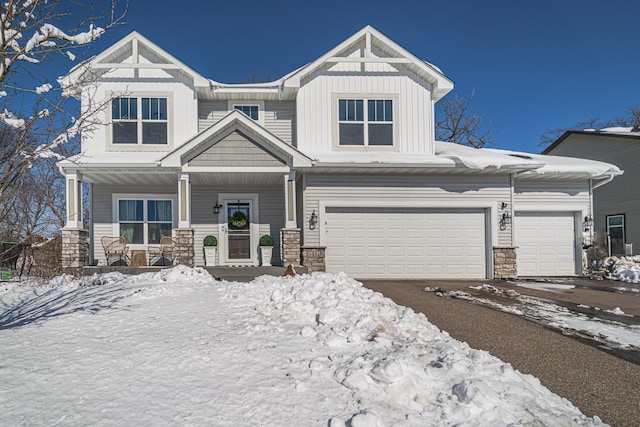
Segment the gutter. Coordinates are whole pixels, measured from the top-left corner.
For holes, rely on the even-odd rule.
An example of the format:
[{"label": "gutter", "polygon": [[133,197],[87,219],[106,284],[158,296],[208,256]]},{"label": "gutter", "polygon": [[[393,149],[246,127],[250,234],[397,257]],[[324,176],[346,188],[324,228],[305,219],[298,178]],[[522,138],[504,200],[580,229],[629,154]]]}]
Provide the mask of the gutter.
[{"label": "gutter", "polygon": [[623,172],[622,171],[619,173],[610,173],[608,177],[602,181],[597,183],[592,186],[592,189],[595,189],[607,184],[612,181],[615,177],[616,176],[622,175]]}]

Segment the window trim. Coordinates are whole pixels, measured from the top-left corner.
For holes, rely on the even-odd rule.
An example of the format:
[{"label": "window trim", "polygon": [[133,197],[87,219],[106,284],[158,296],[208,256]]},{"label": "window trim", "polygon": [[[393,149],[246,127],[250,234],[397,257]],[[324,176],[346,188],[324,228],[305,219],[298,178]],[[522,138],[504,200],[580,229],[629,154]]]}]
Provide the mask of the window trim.
[{"label": "window trim", "polygon": [[[109,100],[109,106],[106,113],[108,126],[106,126],[106,151],[110,152],[117,151],[160,151],[164,152],[173,150],[173,124],[174,120],[173,107],[173,94],[168,92],[146,92],[142,91],[129,93],[111,92],[106,95]],[[143,129],[142,123],[150,121],[142,119],[142,98],[165,98],[167,103],[167,117],[166,122],[167,126],[167,144],[143,144],[141,139],[136,143],[113,143],[113,126],[114,122],[111,105],[112,101],[118,98],[135,98],[138,107],[136,123],[138,123],[138,136],[142,135]],[[160,123],[165,121],[156,121]]]},{"label": "window trim", "polygon": [[229,112],[234,111],[236,106],[258,106],[258,119],[256,122],[264,126],[265,122],[265,113],[264,106],[265,104],[263,100],[249,100],[245,101],[237,100],[228,100],[228,108]]},{"label": "window trim", "polygon": [[[626,238],[626,216],[623,212],[622,214],[614,214],[605,216],[606,228],[605,228],[607,239],[607,245],[609,245],[610,228],[622,228],[622,235],[623,243],[622,241],[623,248],[623,252],[614,254],[611,250],[611,248],[608,248],[612,255],[624,255],[624,245],[627,243]],[[610,218],[615,218],[620,216],[622,219],[622,225],[610,227],[609,222]]]},{"label": "window trim", "polygon": [[[147,202],[150,200],[168,200],[172,202],[171,209],[172,216],[171,225],[172,229],[177,228],[177,194],[148,194],[126,193],[112,193],[112,228],[113,236],[120,236],[119,205],[120,200],[143,200],[143,231],[144,243],[140,244],[128,243],[129,249],[145,249],[150,245],[155,243],[148,243],[148,224],[150,224],[148,217],[148,211]],[[159,223],[156,221],[150,223]]]},{"label": "window trim", "polygon": [[[332,93],[331,117],[332,127],[332,147],[334,151],[399,151],[400,130],[399,121],[399,95],[396,93]],[[339,135],[339,127],[340,123],[339,116],[339,99],[358,100],[363,100],[363,124],[365,136],[365,145],[340,145]],[[392,100],[392,108],[393,144],[389,146],[381,145],[368,145],[368,124],[377,122],[368,122],[368,100]],[[378,122],[381,123],[389,123],[387,122]]]}]

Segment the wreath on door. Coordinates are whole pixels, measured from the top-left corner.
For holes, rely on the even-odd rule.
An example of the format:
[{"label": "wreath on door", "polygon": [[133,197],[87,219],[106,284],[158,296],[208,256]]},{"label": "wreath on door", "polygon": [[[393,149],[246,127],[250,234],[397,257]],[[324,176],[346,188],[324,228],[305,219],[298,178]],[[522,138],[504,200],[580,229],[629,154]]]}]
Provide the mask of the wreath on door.
[{"label": "wreath on door", "polygon": [[232,216],[231,220],[231,224],[232,226],[237,228],[241,228],[246,226],[248,222],[248,219],[245,213],[240,211],[235,211]]}]

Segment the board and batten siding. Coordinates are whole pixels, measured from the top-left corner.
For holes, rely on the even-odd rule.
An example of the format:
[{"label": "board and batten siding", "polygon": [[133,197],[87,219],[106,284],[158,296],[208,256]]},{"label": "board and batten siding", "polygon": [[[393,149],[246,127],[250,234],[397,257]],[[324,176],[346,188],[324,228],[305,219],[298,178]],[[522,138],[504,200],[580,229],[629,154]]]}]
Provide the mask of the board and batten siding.
[{"label": "board and batten siding", "polygon": [[[295,145],[296,113],[296,105],[295,101],[276,101],[268,100],[264,102],[264,127],[283,141],[289,144]],[[200,100],[198,103],[198,128],[200,132],[206,129],[230,113],[228,100]]]},{"label": "board and batten siding", "polygon": [[[194,233],[195,265],[204,265],[203,240],[208,235],[213,235],[220,239],[218,227],[218,218],[222,219],[222,213],[217,215],[213,213],[213,207],[218,199],[218,193],[257,193],[259,206],[259,237],[268,233],[274,240],[273,255],[272,260],[277,263],[281,259],[280,252],[280,231],[285,225],[284,191],[283,186],[248,186],[244,185],[224,186],[200,186],[192,185],[192,209],[191,222]],[[219,265],[220,253],[216,250],[217,264]]]},{"label": "board and batten siding", "polygon": [[237,131],[231,133],[215,144],[188,162],[189,166],[203,166],[207,167],[226,166],[245,166],[249,167],[264,166],[282,166],[285,162],[279,159],[256,144],[241,133]]},{"label": "board and batten siding", "polygon": [[297,147],[303,151],[316,152],[327,152],[333,150],[334,128],[337,124],[337,106],[333,105],[336,101],[334,95],[358,97],[359,96],[388,96],[398,100],[393,107],[398,110],[394,113],[398,119],[396,134],[398,151],[408,153],[434,153],[434,114],[430,84],[423,81],[411,73],[404,71],[399,67],[393,72],[383,72],[372,74],[352,72],[332,74],[328,71],[317,73],[299,89],[297,100],[298,119],[297,128]]},{"label": "board and batten siding", "polygon": [[[102,236],[114,236],[114,230],[112,196],[114,193],[121,194],[148,194],[177,195],[177,180],[176,185],[169,187],[138,186],[134,188],[127,186],[104,185],[94,184],[92,186],[91,198],[93,223],[92,238],[93,259],[98,261],[99,265],[106,265],[106,260],[101,242]],[[174,218],[174,227],[177,223],[177,218]]]},{"label": "board and batten siding", "polygon": [[[306,226],[313,211],[318,215],[319,223],[325,221],[324,212],[319,211],[321,202],[333,201],[355,203],[360,201],[384,203],[386,207],[395,202],[404,207],[413,206],[427,206],[431,203],[433,207],[447,207],[447,202],[451,202],[454,208],[458,202],[468,204],[467,208],[476,203],[480,206],[492,205],[497,207],[500,202],[510,200],[510,176],[492,176],[488,177],[472,176],[405,176],[337,175],[306,174],[305,179],[304,204],[303,219],[299,218],[299,223],[305,225],[304,238],[304,245],[320,245],[320,225],[314,230],[309,230]],[[499,245],[509,245],[511,241],[510,228],[497,232]],[[498,218],[489,218],[492,228],[498,229]]]},{"label": "board and batten siding", "polygon": [[640,154],[640,139],[631,137],[615,136],[600,134],[589,135],[584,133],[571,135],[549,153],[553,155],[577,157],[605,162],[615,165],[624,171],[623,175],[615,177],[611,182],[593,190],[594,217],[594,226],[597,240],[601,243],[606,242],[606,217],[611,215],[625,214],[625,231],[626,243],[633,243],[634,253],[640,253],[640,185],[640,169],[637,165]]}]

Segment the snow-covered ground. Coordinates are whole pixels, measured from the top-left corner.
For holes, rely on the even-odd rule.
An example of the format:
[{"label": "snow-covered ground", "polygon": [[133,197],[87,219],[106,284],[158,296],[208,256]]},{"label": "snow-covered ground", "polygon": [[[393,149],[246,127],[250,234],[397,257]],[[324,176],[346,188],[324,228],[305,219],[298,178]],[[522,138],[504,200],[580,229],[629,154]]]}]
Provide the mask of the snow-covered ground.
[{"label": "snow-covered ground", "polygon": [[[597,341],[609,347],[624,350],[640,351],[640,325],[628,325],[623,322],[623,316],[628,316],[619,308],[606,311],[610,314],[619,316],[620,321],[604,319],[573,311],[559,305],[521,294],[513,290],[503,290],[487,284],[479,286],[471,286],[470,288],[487,294],[487,298],[476,296],[464,291],[447,291],[437,288],[425,288],[426,291],[434,292],[442,296],[468,300],[539,322],[559,330],[566,334],[577,335]],[[570,289],[574,286],[558,283],[537,283],[533,285],[526,282],[516,282],[518,286],[550,291]],[[601,310],[596,307],[581,306],[586,309]],[[489,296],[500,296],[499,302]]]},{"label": "snow-covered ground", "polygon": [[173,425],[240,426],[432,426],[603,425],[597,417],[588,418],[567,400],[550,392],[534,377],[516,372],[509,364],[454,339],[428,322],[425,316],[398,305],[344,275],[319,274],[290,277],[262,276],[250,283],[216,282],[204,270],[181,267],[135,276],[112,273],[76,280],[66,275],[40,286],[25,284],[0,284],[0,425],[130,425],[153,426]]}]

